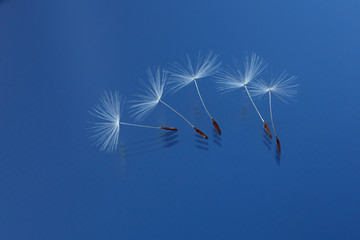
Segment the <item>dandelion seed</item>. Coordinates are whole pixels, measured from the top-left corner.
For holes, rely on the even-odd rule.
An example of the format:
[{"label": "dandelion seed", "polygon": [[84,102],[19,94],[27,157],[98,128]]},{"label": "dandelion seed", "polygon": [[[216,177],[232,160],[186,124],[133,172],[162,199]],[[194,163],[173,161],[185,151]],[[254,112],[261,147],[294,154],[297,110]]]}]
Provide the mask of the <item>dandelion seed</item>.
[{"label": "dandelion seed", "polygon": [[115,93],[105,91],[100,98],[100,103],[95,105],[90,113],[94,116],[98,118],[101,122],[92,122],[93,126],[90,128],[95,134],[90,138],[94,141],[96,146],[100,147],[100,151],[112,152],[116,151],[120,130],[120,125],[125,125],[139,127],[160,129],[177,131],[177,128],[167,127],[158,127],[142,125],[122,122],[120,121],[123,107],[125,100],[122,104],[122,100],[118,92],[113,92]]},{"label": "dandelion seed", "polygon": [[167,72],[163,70],[162,72],[159,66],[158,68],[154,70],[154,75],[149,67],[147,71],[148,79],[149,83],[143,91],[143,93],[138,95],[138,99],[132,102],[134,102],[131,108],[132,108],[132,112],[135,117],[137,121],[144,119],[150,112],[154,110],[158,103],[161,103],[174,112],[187,122],[196,132],[202,136],[207,139],[208,137],[203,132],[198,129],[186,118],[162,100],[167,83]]},{"label": "dandelion seed", "polygon": [[192,63],[190,58],[187,54],[187,61],[182,65],[178,63],[172,64],[172,72],[171,74],[173,86],[172,90],[178,90],[186,86],[192,82],[194,82],[198,95],[205,110],[209,117],[211,118],[213,125],[219,134],[221,135],[221,131],[219,125],[214,119],[209,112],[204,102],[199,89],[197,82],[198,79],[204,78],[208,77],[217,73],[221,64],[218,60],[218,56],[211,51],[210,50],[209,54],[203,57],[199,54],[196,64]]},{"label": "dandelion seed", "polygon": [[165,71],[163,71],[159,68],[156,69],[153,74],[150,68],[147,69],[148,82],[148,86],[142,89],[144,91],[138,95],[137,94],[138,100],[133,101],[134,105],[131,108],[136,121],[139,121],[146,118],[155,108],[164,94],[164,90],[167,84],[166,80],[167,76]]},{"label": "dandelion seed", "polygon": [[279,155],[281,152],[281,146],[275,128],[273,120],[272,107],[272,95],[276,96],[282,101],[286,103],[288,100],[292,100],[293,96],[296,95],[298,84],[294,84],[295,76],[288,77],[288,73],[284,72],[278,76],[272,79],[269,84],[261,80],[256,81],[252,86],[251,92],[256,96],[260,97],[268,93],[269,99],[269,107],[271,119],[272,127],[276,138],[276,142],[277,148]]},{"label": "dandelion seed", "polygon": [[266,65],[262,59],[254,53],[252,53],[251,57],[247,55],[245,57],[245,62],[243,68],[235,59],[234,62],[235,69],[229,67],[220,72],[217,76],[217,84],[219,84],[218,89],[222,92],[227,92],[238,89],[244,87],[247,94],[258,115],[263,123],[263,126],[269,135],[270,139],[272,136],[270,130],[267,124],[264,120],[252,98],[249,91],[248,86],[251,82],[257,78],[262,73],[266,66]]}]

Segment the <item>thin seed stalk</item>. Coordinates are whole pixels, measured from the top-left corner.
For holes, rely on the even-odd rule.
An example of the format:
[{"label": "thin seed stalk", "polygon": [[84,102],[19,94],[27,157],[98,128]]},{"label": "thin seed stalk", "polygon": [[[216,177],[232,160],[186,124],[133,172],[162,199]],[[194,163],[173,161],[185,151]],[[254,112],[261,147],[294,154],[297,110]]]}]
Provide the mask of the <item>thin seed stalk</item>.
[{"label": "thin seed stalk", "polygon": [[220,136],[221,134],[221,130],[218,124],[211,115],[208,110],[203,100],[198,86],[197,83],[196,79],[194,77],[194,81],[198,95],[200,99],[205,110],[209,116],[212,120],[213,125],[215,129],[216,129]]},{"label": "thin seed stalk", "polygon": [[188,120],[181,114],[167,104],[163,101],[160,99],[158,100],[162,103],[177,114],[185,120],[190,126],[194,128],[194,125],[190,123],[190,121]]}]

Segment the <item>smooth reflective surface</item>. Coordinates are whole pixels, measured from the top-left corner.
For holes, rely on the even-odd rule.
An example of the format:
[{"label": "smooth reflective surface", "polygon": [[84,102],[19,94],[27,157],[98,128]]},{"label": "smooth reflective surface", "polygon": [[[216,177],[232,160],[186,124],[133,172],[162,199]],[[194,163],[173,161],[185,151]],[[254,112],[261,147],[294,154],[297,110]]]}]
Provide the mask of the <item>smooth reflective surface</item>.
[{"label": "smooth reflective surface", "polygon": [[[43,0],[31,1],[8,1],[0,2],[0,239],[356,239],[360,238],[359,221],[360,215],[359,172],[358,121],[360,114],[357,105],[359,101],[359,13],[360,6],[358,2],[322,1],[318,2],[254,1],[250,3],[205,1],[186,3],[175,1],[62,1],[57,3]],[[165,106],[159,106],[142,124],[177,127],[178,132],[121,126],[117,152],[113,154],[100,153],[89,139],[92,116],[88,113],[104,90],[118,90],[130,101],[142,86],[141,79],[146,79],[146,67],[160,65],[164,67],[188,54],[195,56],[210,49],[219,54],[225,64],[232,64],[232,58],[242,59],[244,53],[254,51],[268,63],[267,73],[262,75],[265,81],[271,72],[286,71],[297,76],[299,85],[297,100],[288,105],[273,99],[273,114],[277,133],[281,142],[281,156],[277,152],[276,140],[269,137],[243,89],[220,95],[212,78],[201,79],[201,95],[221,130],[219,135],[203,108],[195,88],[188,87],[164,96],[164,100],[183,114],[209,138],[205,139]],[[253,99],[266,122],[270,122],[267,99]],[[128,123],[133,121],[125,106],[123,120]]]}]

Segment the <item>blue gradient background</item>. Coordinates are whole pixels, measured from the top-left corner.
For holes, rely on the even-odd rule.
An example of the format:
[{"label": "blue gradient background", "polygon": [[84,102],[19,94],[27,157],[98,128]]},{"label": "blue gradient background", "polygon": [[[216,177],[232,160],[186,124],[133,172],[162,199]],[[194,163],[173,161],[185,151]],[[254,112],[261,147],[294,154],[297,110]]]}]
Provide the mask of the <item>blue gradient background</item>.
[{"label": "blue gradient background", "polygon": [[[360,239],[359,112],[360,14],[360,1],[264,1],[121,1],[75,0],[53,1],[0,0],[0,239],[310,239]],[[129,99],[141,87],[139,79],[146,79],[146,66],[166,66],[169,62],[178,61],[188,53],[194,56],[210,49],[220,54],[224,63],[230,64],[233,57],[241,58],[246,51],[254,51],[264,58],[271,69],[295,74],[300,85],[296,103],[286,104],[274,101],[274,116],[283,150],[280,160],[276,158],[274,141],[268,144],[258,117],[243,92],[237,91],[222,95],[217,92],[211,79],[199,80],[199,86],[210,111],[223,130],[221,138],[215,134],[192,85],[174,94],[163,99],[184,114],[211,138],[207,141],[198,138],[182,119],[161,105],[143,123],[158,125],[163,124],[178,127],[180,131],[172,135],[156,130],[125,127],[121,128],[119,150],[114,154],[101,153],[89,142],[88,121],[94,120],[88,112],[104,90],[118,90]],[[257,102],[265,119],[269,122],[268,106],[266,100]],[[128,114],[124,114],[124,121],[133,121]]]}]

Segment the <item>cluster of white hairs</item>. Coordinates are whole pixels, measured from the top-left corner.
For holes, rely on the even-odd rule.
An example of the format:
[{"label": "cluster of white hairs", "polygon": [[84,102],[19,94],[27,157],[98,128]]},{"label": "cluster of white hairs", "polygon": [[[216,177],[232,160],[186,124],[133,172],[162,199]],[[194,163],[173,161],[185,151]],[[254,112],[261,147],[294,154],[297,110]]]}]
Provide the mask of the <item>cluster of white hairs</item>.
[{"label": "cluster of white hairs", "polygon": [[[131,112],[137,122],[147,117],[156,106],[160,103],[162,104],[178,115],[184,120],[194,129],[196,133],[207,139],[207,135],[197,128],[186,118],[163,100],[167,91],[174,92],[194,82],[198,95],[205,110],[218,134],[221,135],[221,131],[218,124],[211,115],[206,106],[201,95],[197,81],[204,78],[214,77],[217,87],[220,92],[226,92],[238,89],[244,88],[261,121],[269,137],[272,138],[271,132],[269,128],[258,109],[252,97],[260,97],[266,95],[269,97],[269,107],[272,126],[276,139],[277,150],[280,155],[281,149],[280,142],[276,133],[272,113],[272,95],[285,102],[293,97],[296,93],[296,89],[298,85],[294,82],[295,76],[289,76],[285,71],[267,82],[260,78],[266,67],[266,65],[262,59],[254,53],[250,55],[245,55],[243,66],[235,59],[233,67],[226,66],[222,67],[222,63],[217,55],[211,51],[204,57],[199,54],[196,63],[193,63],[188,55],[183,64],[177,63],[170,64],[169,70],[162,69],[159,67],[152,70],[149,67],[147,71],[148,79],[147,86],[138,94],[136,99],[132,101]],[[151,126],[120,122],[124,102],[118,92],[104,92],[100,99],[100,103],[96,104],[90,113],[100,120],[99,122],[94,122],[91,128],[95,135],[91,137],[99,148],[108,152],[116,151],[120,130],[120,125],[125,125],[138,127],[177,131],[177,128],[162,126]]]}]

